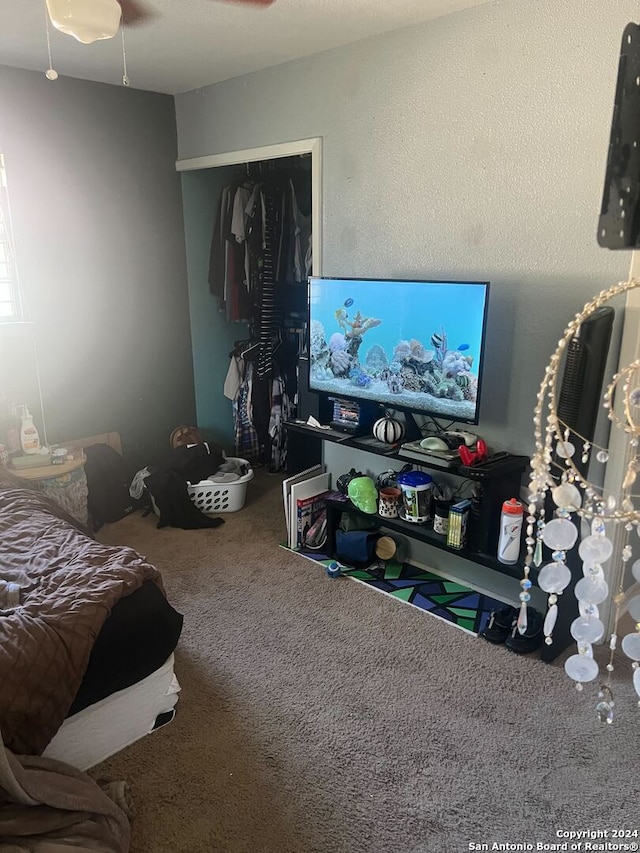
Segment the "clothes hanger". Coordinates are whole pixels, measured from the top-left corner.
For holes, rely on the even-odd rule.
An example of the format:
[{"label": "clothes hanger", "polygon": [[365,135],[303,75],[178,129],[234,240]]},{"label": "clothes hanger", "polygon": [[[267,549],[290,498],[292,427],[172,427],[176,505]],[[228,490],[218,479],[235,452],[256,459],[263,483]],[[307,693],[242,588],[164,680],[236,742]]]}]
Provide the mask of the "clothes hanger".
[{"label": "clothes hanger", "polygon": [[250,352],[260,346],[260,342],[253,342],[248,348],[243,350],[240,352],[240,356],[242,359]]},{"label": "clothes hanger", "polygon": [[243,358],[245,354],[259,346],[260,342],[253,339],[235,340],[233,350],[230,352],[229,357],[238,357]]}]

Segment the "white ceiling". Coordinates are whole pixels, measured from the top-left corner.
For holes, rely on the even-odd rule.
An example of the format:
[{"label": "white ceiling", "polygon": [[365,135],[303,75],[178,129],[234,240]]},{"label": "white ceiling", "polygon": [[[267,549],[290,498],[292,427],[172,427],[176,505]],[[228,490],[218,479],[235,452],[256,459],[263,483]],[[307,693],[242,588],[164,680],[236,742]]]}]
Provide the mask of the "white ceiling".
[{"label": "white ceiling", "polygon": [[[176,94],[326,50],[378,34],[493,1],[489,0],[279,0],[272,6],[265,8],[213,0],[144,0],[158,14],[154,21],[125,31],[128,72],[133,88]],[[45,0],[0,0],[0,64],[45,72],[48,66],[45,26]],[[122,45],[120,35],[111,40],[85,45],[51,28],[52,64],[59,74],[106,83],[122,83]]]}]

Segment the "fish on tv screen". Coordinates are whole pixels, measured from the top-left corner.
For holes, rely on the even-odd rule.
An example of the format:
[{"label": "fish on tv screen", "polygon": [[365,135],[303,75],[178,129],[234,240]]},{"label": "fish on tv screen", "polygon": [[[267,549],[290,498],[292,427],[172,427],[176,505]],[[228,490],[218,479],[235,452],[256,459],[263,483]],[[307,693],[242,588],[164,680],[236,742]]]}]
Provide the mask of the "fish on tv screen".
[{"label": "fish on tv screen", "polygon": [[468,423],[477,423],[489,287],[488,282],[413,281],[309,277],[309,389],[344,398],[374,401],[390,408],[405,410]]}]

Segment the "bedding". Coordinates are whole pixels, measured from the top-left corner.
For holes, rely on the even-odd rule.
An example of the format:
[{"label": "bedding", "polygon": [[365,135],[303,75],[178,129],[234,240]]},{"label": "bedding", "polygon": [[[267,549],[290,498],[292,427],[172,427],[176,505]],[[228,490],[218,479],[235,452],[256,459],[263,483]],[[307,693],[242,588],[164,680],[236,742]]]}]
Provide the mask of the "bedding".
[{"label": "bedding", "polygon": [[116,692],[68,717],[45,750],[44,756],[61,760],[81,770],[87,770],[141,738],[150,734],[172,720],[180,688],[174,672],[174,656],[170,655],[160,668],[132,686]]},{"label": "bedding", "polygon": [[[71,710],[87,704],[106,688],[94,689],[100,681],[87,673],[96,643],[115,607],[144,587],[157,608],[165,596],[159,571],[131,548],[102,545],[50,499],[4,472],[0,473],[0,578],[19,587],[19,605],[0,604],[0,728],[6,747],[16,754],[41,754]],[[125,655],[126,643],[97,644],[97,657],[113,675],[112,683],[105,689],[116,690],[157,665],[157,658],[167,659],[181,629],[181,617],[174,610],[163,646],[142,665],[138,662],[124,675],[119,664]],[[90,683],[83,698],[80,689],[88,675]],[[125,608],[128,621],[136,621],[129,608]],[[109,639],[109,625],[102,640]]]},{"label": "bedding", "polygon": [[114,606],[94,644],[83,680],[68,712],[67,718],[120,690],[130,687],[160,668],[170,656],[176,647],[182,629],[183,617],[170,605],[165,596],[154,581],[146,581],[134,592],[120,599]]}]

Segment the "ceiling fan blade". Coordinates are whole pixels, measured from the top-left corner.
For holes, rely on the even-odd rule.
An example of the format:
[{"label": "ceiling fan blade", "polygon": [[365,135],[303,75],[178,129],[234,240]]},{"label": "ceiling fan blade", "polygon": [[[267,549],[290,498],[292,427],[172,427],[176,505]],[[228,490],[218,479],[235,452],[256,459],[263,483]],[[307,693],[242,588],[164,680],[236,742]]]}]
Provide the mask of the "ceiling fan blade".
[{"label": "ceiling fan blade", "polygon": [[[159,13],[155,11],[152,7],[139,0],[117,0],[121,6],[122,12],[122,23],[126,26],[134,26],[148,23],[159,17]],[[241,5],[249,5],[261,7],[267,7],[273,4],[276,0],[221,0],[221,2],[233,3]]]},{"label": "ceiling fan blade", "polygon": [[158,13],[148,6],[138,0],[118,0],[122,10],[122,21],[125,26],[134,26],[147,23],[158,17]]},{"label": "ceiling fan blade", "polygon": [[232,3],[236,3],[242,5],[267,6],[272,5],[276,0],[222,0],[222,2]]}]

